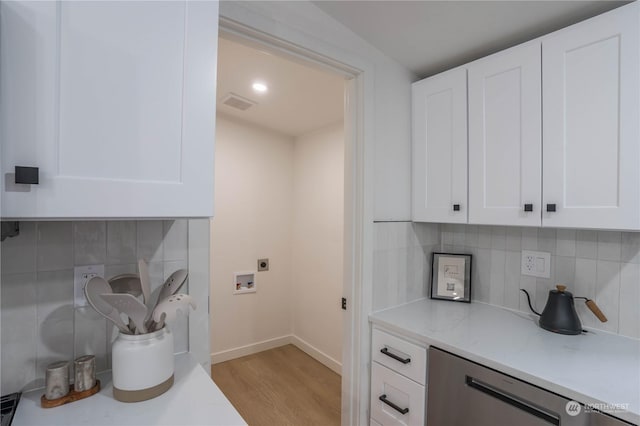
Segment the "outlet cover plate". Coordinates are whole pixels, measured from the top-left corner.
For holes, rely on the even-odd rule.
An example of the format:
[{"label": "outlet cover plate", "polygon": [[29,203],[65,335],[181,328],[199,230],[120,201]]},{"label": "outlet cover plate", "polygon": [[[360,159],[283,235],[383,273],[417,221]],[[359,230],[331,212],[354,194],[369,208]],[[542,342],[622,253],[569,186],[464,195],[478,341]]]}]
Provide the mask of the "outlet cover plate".
[{"label": "outlet cover plate", "polygon": [[269,260],[268,258],[264,258],[262,259],[258,259],[257,264],[257,270],[260,271],[269,271]]},{"label": "outlet cover plate", "polygon": [[99,265],[92,265],[78,266],[74,268],[74,307],[80,307],[88,305],[88,302],[84,294],[84,286],[89,280],[95,276],[99,276],[104,277],[105,270],[103,264]]},{"label": "outlet cover plate", "polygon": [[550,253],[546,252],[531,251],[523,250],[522,253],[521,270],[521,274],[524,275],[543,278],[550,278],[550,270],[551,264],[550,257]]}]

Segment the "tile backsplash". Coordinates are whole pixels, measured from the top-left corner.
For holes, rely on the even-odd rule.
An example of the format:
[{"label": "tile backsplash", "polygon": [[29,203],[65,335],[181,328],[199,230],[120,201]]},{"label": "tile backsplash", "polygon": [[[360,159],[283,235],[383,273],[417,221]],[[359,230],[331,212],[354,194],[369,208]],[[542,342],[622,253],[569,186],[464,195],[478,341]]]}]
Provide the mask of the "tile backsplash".
[{"label": "tile backsplash", "polygon": [[[469,253],[474,256],[472,276],[472,300],[530,313],[522,288],[530,292],[533,306],[539,311],[543,309],[550,289],[562,282],[574,295],[594,299],[608,318],[608,322],[600,323],[580,299],[575,302],[581,321],[586,326],[640,339],[640,233],[626,232],[512,227],[390,222],[375,224],[374,275],[374,311],[427,296],[430,279],[431,251]],[[543,279],[520,275],[521,250],[545,251],[551,253],[551,278]],[[421,245],[425,257],[421,260],[414,249]]]},{"label": "tile backsplash", "polygon": [[427,296],[428,292],[427,283],[431,274],[431,253],[440,249],[440,225],[408,222],[376,222],[374,226],[374,260],[373,283],[373,301],[372,306],[374,311],[409,302]]},{"label": "tile backsplash", "polygon": [[[141,221],[20,222],[20,235],[7,239],[0,244],[0,308],[2,357],[1,362],[1,394],[40,387],[43,383],[44,371],[49,363],[56,360],[70,360],[84,354],[95,354],[98,371],[109,370],[111,343],[117,334],[113,327],[90,307],[74,307],[74,266],[104,263],[106,279],[122,273],[137,273],[137,258],[148,259],[152,289],[152,300],[167,277],[177,269],[188,267],[188,220],[164,221]],[[187,318],[180,318],[174,329],[175,352],[188,351]]]}]

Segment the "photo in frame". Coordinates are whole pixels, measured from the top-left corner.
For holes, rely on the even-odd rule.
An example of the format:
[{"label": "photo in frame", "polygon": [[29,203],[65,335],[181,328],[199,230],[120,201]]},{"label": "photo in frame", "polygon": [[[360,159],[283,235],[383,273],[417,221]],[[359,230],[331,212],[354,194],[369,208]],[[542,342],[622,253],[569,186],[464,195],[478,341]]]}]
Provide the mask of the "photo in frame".
[{"label": "photo in frame", "polygon": [[430,299],[439,299],[460,302],[470,303],[471,299],[471,276],[472,256],[468,254],[440,253],[434,252],[432,255],[432,276],[430,294]]}]

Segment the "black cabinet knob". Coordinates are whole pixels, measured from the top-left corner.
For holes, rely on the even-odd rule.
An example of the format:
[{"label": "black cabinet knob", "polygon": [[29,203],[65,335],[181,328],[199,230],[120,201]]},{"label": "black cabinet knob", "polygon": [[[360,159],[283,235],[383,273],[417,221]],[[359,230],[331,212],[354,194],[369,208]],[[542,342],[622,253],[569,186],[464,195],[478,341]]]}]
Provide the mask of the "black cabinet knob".
[{"label": "black cabinet knob", "polygon": [[453,204],[453,211],[460,211],[460,204]]},{"label": "black cabinet knob", "polygon": [[524,211],[527,212],[532,212],[533,210],[533,204],[524,204]]},{"label": "black cabinet knob", "polygon": [[15,184],[39,184],[39,168],[35,167],[15,166]]},{"label": "black cabinet knob", "polygon": [[547,204],[546,209],[547,212],[556,212],[556,204]]}]

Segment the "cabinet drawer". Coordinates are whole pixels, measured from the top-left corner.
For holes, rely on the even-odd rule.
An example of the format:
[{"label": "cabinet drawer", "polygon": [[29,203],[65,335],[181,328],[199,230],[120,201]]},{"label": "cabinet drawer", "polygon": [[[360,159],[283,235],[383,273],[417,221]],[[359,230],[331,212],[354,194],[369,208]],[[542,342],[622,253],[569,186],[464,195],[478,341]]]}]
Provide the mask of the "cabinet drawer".
[{"label": "cabinet drawer", "polygon": [[402,339],[377,329],[374,329],[372,335],[372,360],[377,362],[421,384],[425,385],[426,371],[426,349]]},{"label": "cabinet drawer", "polygon": [[371,418],[383,425],[423,425],[425,410],[425,387],[373,361],[372,366],[371,393]]}]

